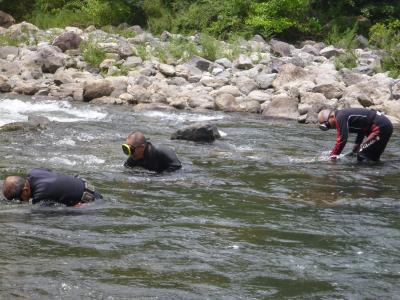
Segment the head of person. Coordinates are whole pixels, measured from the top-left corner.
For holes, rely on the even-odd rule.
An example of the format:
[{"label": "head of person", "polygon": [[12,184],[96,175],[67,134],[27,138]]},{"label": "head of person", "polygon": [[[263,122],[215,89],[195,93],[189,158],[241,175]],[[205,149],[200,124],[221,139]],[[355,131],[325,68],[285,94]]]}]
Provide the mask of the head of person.
[{"label": "head of person", "polygon": [[122,146],[123,152],[127,155],[131,157],[135,160],[139,160],[143,158],[144,157],[144,153],[147,145],[147,141],[143,133],[141,132],[131,132],[133,133],[129,134],[125,142]]},{"label": "head of person", "polygon": [[9,200],[17,199],[23,201],[29,201],[29,200],[31,196],[31,192],[29,182],[28,180],[19,176],[9,176],[4,180],[3,187],[3,194],[6,199]]},{"label": "head of person", "polygon": [[319,128],[324,131],[334,128],[335,128],[334,114],[334,110],[328,109],[324,109],[319,112],[318,117]]}]

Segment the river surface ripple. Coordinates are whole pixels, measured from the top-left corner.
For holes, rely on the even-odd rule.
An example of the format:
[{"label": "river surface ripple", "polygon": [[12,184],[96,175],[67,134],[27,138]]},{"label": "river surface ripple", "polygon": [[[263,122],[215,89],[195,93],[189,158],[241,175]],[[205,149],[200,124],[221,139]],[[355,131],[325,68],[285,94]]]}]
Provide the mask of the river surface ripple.
[{"label": "river surface ripple", "polygon": [[[92,182],[105,197],[103,202],[94,204],[85,209],[36,207],[4,203],[0,203],[0,299],[268,299],[400,299],[400,217],[399,186],[400,172],[399,140],[397,128],[379,165],[359,165],[351,159],[342,159],[335,163],[326,161],[326,154],[335,142],[335,132],[322,133],[315,126],[299,125],[294,122],[265,120],[258,116],[219,113],[157,112],[134,113],[130,107],[103,107],[52,101],[27,101],[1,99],[0,104],[0,124],[26,120],[28,115],[43,115],[54,121],[49,128],[40,132],[0,133],[1,179],[10,174],[23,173],[34,167],[47,167],[68,174],[79,174]],[[124,156],[119,145],[132,130],[141,130],[156,144],[164,144],[175,148],[184,166],[182,170],[172,174],[155,175],[142,170],[131,171],[123,168]],[[171,133],[185,125],[199,121],[213,121],[227,136],[211,144],[169,140]]]}]

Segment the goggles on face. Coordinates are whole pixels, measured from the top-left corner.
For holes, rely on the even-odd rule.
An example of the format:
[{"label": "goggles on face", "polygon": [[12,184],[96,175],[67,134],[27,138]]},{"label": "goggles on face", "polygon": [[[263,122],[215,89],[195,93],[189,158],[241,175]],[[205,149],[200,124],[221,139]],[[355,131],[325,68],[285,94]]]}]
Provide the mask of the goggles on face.
[{"label": "goggles on face", "polygon": [[326,131],[330,129],[330,125],[328,121],[326,121],[320,124],[319,125],[319,129],[323,130],[321,131]]},{"label": "goggles on face", "polygon": [[135,151],[136,147],[133,146],[128,144],[122,144],[122,149],[125,155],[131,156]]}]

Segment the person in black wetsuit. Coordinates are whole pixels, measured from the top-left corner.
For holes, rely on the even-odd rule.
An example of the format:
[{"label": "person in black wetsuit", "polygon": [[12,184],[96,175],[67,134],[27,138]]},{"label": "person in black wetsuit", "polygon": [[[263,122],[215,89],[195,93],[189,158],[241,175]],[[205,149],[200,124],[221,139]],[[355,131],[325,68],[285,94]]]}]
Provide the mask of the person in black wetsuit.
[{"label": "person in black wetsuit", "polygon": [[5,198],[9,200],[18,199],[22,201],[28,201],[32,198],[33,199],[32,203],[34,204],[44,201],[49,201],[64,204],[67,206],[74,206],[78,204],[87,203],[102,198],[101,194],[95,191],[93,187],[86,181],[78,177],[65,175],[54,172],[48,169],[35,168],[28,173],[26,178],[18,176],[9,176],[4,180],[3,191]]},{"label": "person in black wetsuit", "polygon": [[142,167],[148,170],[160,173],[165,171],[170,172],[180,169],[182,166],[175,152],[171,149],[164,146],[156,146],[147,141],[143,133],[139,132],[133,132],[126,138],[126,143],[121,146],[125,154],[129,156],[124,165],[124,166],[129,168]]},{"label": "person in black wetsuit", "polygon": [[[356,154],[359,161],[379,161],[380,157],[384,150],[393,132],[393,126],[390,120],[380,112],[374,110],[362,108],[350,108],[339,110],[321,110],[318,116],[318,121],[320,125],[320,129],[325,130],[337,128],[337,136],[336,143],[330,155],[332,159],[341,153],[348,139],[349,133],[357,133],[357,135],[352,152]],[[365,136],[367,140],[363,141]]]}]

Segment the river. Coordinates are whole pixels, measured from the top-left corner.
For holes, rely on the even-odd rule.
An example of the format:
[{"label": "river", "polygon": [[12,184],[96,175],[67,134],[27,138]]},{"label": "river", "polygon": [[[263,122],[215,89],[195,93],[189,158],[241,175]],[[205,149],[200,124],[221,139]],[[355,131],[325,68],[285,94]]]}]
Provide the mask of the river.
[{"label": "river", "polygon": [[[0,207],[0,298],[5,299],[326,299],[400,299],[400,212],[399,191],[400,173],[399,138],[396,129],[379,165],[360,165],[350,158],[342,158],[335,163],[327,161],[326,157],[336,138],[336,131],[322,132],[314,125],[299,125],[295,122],[267,120],[255,115],[227,114],[212,111],[203,113],[147,111],[135,114],[131,107],[119,106],[106,107],[60,101],[30,100],[10,100],[3,97],[0,101],[0,124],[26,120],[28,115],[46,116],[53,121],[47,129],[37,132],[0,132],[1,179],[10,174],[23,174],[33,167],[46,167],[71,175],[78,174],[91,181],[106,199],[84,208],[43,207],[1,202]],[[155,175],[142,170],[127,170],[122,166],[125,158],[120,145],[132,130],[141,130],[156,144],[164,144],[174,148],[183,164],[183,170],[171,174]],[[227,136],[211,144],[169,140],[171,133],[185,125],[202,121],[214,122]]]}]

